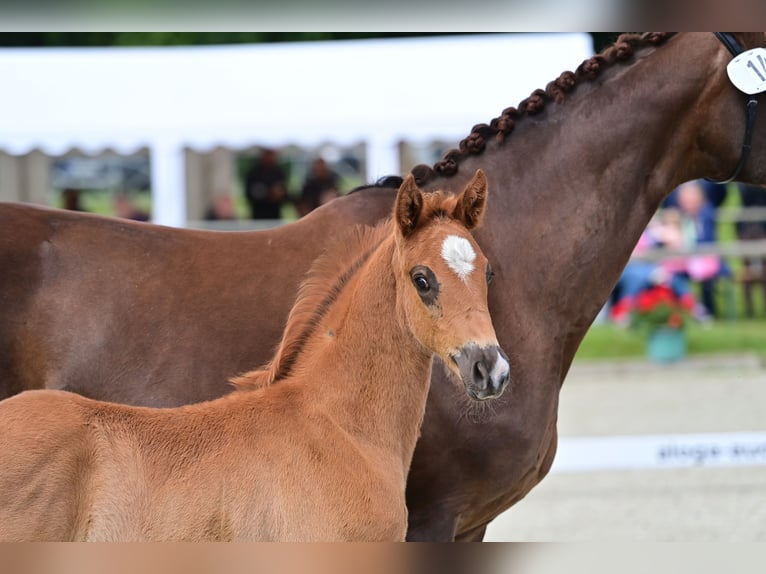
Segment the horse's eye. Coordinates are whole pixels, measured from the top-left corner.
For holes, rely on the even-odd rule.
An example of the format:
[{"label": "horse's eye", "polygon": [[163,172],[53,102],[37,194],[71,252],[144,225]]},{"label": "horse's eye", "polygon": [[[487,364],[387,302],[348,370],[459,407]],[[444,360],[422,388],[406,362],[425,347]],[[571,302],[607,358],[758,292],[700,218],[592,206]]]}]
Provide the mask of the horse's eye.
[{"label": "horse's eye", "polygon": [[413,281],[417,289],[421,292],[427,292],[430,288],[430,284],[428,280],[423,274],[418,274],[413,277]]},{"label": "horse's eye", "polygon": [[435,275],[431,269],[426,266],[421,265],[412,268],[410,271],[410,278],[416,288],[417,292],[423,303],[429,306],[436,305],[440,290],[440,285]]},{"label": "horse's eye", "polygon": [[491,266],[488,263],[486,271],[486,278],[487,284],[490,284],[495,276],[495,274],[492,270]]}]

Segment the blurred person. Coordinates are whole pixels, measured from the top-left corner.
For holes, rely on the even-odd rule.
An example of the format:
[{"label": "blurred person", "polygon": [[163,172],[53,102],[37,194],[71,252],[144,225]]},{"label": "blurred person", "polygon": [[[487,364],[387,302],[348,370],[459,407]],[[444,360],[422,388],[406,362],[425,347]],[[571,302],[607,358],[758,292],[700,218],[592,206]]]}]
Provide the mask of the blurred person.
[{"label": "blurred person", "polygon": [[87,211],[82,207],[81,200],[81,190],[74,188],[65,188],[62,192],[63,208],[68,210],[81,211]]},{"label": "blurred person", "polygon": [[259,159],[247,173],[245,179],[245,195],[249,205],[252,219],[281,219],[282,207],[287,198],[286,175],[278,162],[278,153],[272,149],[264,149]]},{"label": "blurred person", "polygon": [[[755,313],[753,303],[753,287],[760,283],[764,300],[764,308],[766,308],[766,257],[743,257],[742,281],[746,316],[753,317]],[[766,208],[766,188],[753,185],[738,183],[738,190],[743,208]],[[737,222],[736,227],[737,238],[741,241],[766,239],[766,218]]]},{"label": "blurred person", "polygon": [[[716,224],[716,212],[705,191],[704,180],[695,180],[683,184],[678,187],[677,196],[678,208],[682,218],[684,247],[690,250],[697,245],[715,243],[717,239]],[[696,255],[686,259],[684,267],[686,272],[692,280],[700,283],[702,302],[709,314],[714,317],[717,312],[714,295],[715,282],[718,277],[729,275],[728,268],[718,255]]]},{"label": "blurred person", "polygon": [[[610,319],[618,325],[625,327],[629,326],[636,301],[640,293],[657,285],[668,285],[684,308],[691,312],[695,319],[705,322],[710,318],[705,308],[697,302],[692,292],[688,275],[663,261],[657,262],[634,257],[628,262],[615,287],[611,296],[612,304],[610,311]],[[651,221],[641,236],[633,252],[633,256],[646,254],[653,249],[659,247],[677,250],[681,249],[683,236],[680,215],[677,209],[669,208],[663,210]]]},{"label": "blurred person", "polygon": [[715,211],[722,206],[728,194],[728,184],[718,183],[703,179],[697,180],[701,186],[703,190],[708,202]]},{"label": "blurred person", "polygon": [[338,177],[336,173],[331,170],[324,158],[318,157],[312,161],[311,167],[303,186],[301,195],[298,205],[299,216],[303,216],[325,203],[339,196],[338,185]]},{"label": "blurred person", "polygon": [[[740,183],[737,184],[741,206],[744,208],[756,207],[761,208],[766,208],[766,188],[760,186]],[[766,237],[766,218],[753,221],[742,221],[738,222],[736,227],[738,236],[742,239],[761,238]]]},{"label": "blurred person", "polygon": [[135,206],[132,200],[125,194],[119,193],[115,195],[113,205],[116,218],[117,217],[139,221],[149,221],[149,214]]},{"label": "blurred person", "polygon": [[228,193],[219,193],[214,198],[210,206],[205,215],[205,219],[210,221],[217,220],[237,220],[233,198]]},{"label": "blurred person", "polygon": [[[703,186],[703,180],[695,180],[683,184],[678,187],[677,196],[678,209],[685,220],[686,225],[693,225],[694,240],[698,243],[716,242],[715,209],[708,199]],[[686,233],[691,233],[687,228]]]},{"label": "blurred person", "polygon": [[[695,180],[702,189],[707,200],[714,210],[720,208],[728,195],[728,185],[714,182],[703,179]],[[678,208],[678,198],[680,186],[672,191],[664,200],[662,206],[664,208],[673,207]]]}]

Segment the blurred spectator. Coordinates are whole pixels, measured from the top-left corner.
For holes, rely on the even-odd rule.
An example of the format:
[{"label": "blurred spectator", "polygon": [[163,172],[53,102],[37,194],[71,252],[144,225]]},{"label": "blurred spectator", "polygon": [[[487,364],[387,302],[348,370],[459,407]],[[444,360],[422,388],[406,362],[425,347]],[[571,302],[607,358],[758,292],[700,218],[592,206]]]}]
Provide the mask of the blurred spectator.
[{"label": "blurred spectator", "polygon": [[298,212],[301,217],[325,203],[339,196],[338,185],[338,177],[336,173],[331,170],[324,159],[320,157],[313,161],[302,190],[301,198],[298,204]]},{"label": "blurred spectator", "polygon": [[286,177],[284,170],[279,165],[277,151],[270,149],[264,149],[260,157],[247,174],[245,178],[245,195],[251,210],[251,218],[256,219],[280,219],[282,207],[287,198]]},{"label": "blurred spectator", "polygon": [[[753,303],[753,289],[755,285],[760,284],[764,300],[764,308],[766,308],[766,257],[743,257],[743,266],[741,278],[743,289],[746,317],[753,317],[755,313]],[[766,208],[766,189],[762,187],[739,183],[738,187],[742,208]],[[755,218],[755,220],[741,221],[737,222],[736,231],[739,240],[749,240],[766,239],[766,219]]]},{"label": "blurred spectator", "polygon": [[205,216],[206,220],[237,220],[233,198],[228,193],[219,193],[214,198],[212,203]]},{"label": "blurred spectator", "polygon": [[[711,243],[716,242],[716,210],[725,200],[728,188],[726,184],[718,184],[702,179],[687,182],[673,190],[663,204],[664,207],[675,207],[681,212],[683,219],[683,244],[679,247],[689,250],[698,244]],[[672,263],[676,265],[675,273],[688,273],[692,280],[700,282],[702,300],[707,312],[714,316],[717,312],[714,295],[715,282],[719,277],[730,275],[730,269],[718,256],[694,256],[684,260],[675,259]]]},{"label": "blurred spectator", "polygon": [[74,188],[67,188],[62,191],[63,208],[69,210],[82,211],[86,211],[81,204],[81,190]]},{"label": "blurred spectator", "polygon": [[[741,200],[741,207],[746,208],[753,207],[766,208],[766,188],[760,186],[738,183],[738,189]],[[753,221],[742,221],[738,222],[736,227],[737,233],[739,239],[758,239],[766,237],[766,218]]]},{"label": "blurred spectator", "polygon": [[703,190],[708,202],[715,211],[723,205],[728,193],[728,184],[715,183],[704,179],[698,180]]},{"label": "blurred spectator", "polygon": [[[708,199],[703,186],[703,180],[695,180],[683,184],[677,188],[677,195],[678,208],[685,219],[686,224],[692,224],[697,243],[707,243],[716,241],[715,209]],[[693,233],[689,229],[686,233]]]},{"label": "blurred spectator", "polygon": [[[702,189],[707,200],[714,210],[719,208],[725,200],[728,192],[728,188],[727,184],[722,184],[709,181],[704,179],[696,180]],[[663,208],[672,207],[678,207],[678,191],[680,187],[675,189],[667,196],[662,205]]]},{"label": "blurred spectator", "polygon": [[[683,233],[683,248],[693,249],[695,245],[717,242],[715,209],[709,200],[705,190],[705,180],[695,180],[679,186],[677,193],[678,207],[682,217]],[[714,295],[715,280],[719,277],[729,273],[723,261],[717,255],[698,255],[687,258],[684,264],[685,271],[692,280],[699,282],[701,288],[702,302],[711,316],[715,316],[717,312]]]},{"label": "blurred spectator", "polygon": [[[634,258],[629,261],[617,283],[611,297],[612,303],[609,316],[616,324],[626,327],[630,324],[631,315],[638,297],[641,292],[659,284],[668,285],[684,307],[691,312],[695,319],[702,321],[710,319],[706,309],[698,303],[691,292],[689,277],[685,272],[680,272],[662,262],[655,262]],[[633,255],[642,255],[657,247],[679,249],[683,237],[678,210],[671,208],[662,210],[649,224],[634,249]]]},{"label": "blurred spectator", "polygon": [[139,221],[149,221],[149,214],[135,206],[130,197],[121,193],[115,195],[113,204],[115,213],[117,217]]}]

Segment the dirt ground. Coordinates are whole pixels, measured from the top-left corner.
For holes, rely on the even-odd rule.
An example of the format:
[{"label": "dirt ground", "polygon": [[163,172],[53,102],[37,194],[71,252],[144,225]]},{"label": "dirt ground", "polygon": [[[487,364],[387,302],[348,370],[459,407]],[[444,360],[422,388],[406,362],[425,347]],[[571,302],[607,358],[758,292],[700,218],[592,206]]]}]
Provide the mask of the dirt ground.
[{"label": "dirt ground", "polygon": [[[757,357],[744,355],[690,360],[666,366],[637,362],[599,364],[575,363],[562,389],[559,414],[560,448],[551,474],[522,501],[494,521],[488,529],[486,539],[493,541],[766,541],[766,441],[766,369]],[[658,444],[671,443],[664,436],[721,437],[724,441],[735,432],[753,433],[760,442],[755,442],[755,456],[745,464],[731,464],[721,456],[718,464],[681,464],[675,468],[664,467],[651,457],[631,468],[630,440],[659,437]],[[579,451],[572,457],[573,446],[589,436],[597,446],[616,436],[619,440],[615,458],[625,457],[626,463],[607,461],[606,468],[593,469],[601,463],[597,451]]]}]

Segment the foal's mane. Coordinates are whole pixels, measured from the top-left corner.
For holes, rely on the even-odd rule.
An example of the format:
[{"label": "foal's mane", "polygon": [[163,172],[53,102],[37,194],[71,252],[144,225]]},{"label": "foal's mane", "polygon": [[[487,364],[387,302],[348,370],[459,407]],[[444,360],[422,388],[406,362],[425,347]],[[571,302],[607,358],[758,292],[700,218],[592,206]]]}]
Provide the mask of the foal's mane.
[{"label": "foal's mane", "polygon": [[494,137],[498,143],[502,143],[513,130],[518,120],[540,113],[548,102],[561,103],[565,100],[568,93],[581,83],[594,81],[606,69],[617,63],[623,63],[631,60],[636,51],[646,46],[657,46],[663,44],[674,33],[655,32],[640,34],[621,34],[614,44],[606,48],[600,53],[584,61],[574,72],[566,71],[547,85],[545,89],[537,89],[527,98],[520,102],[517,108],[511,107],[505,109],[500,116],[491,120],[489,124],[478,124],[473,127],[470,134],[459,142],[459,149],[452,149],[446,152],[443,158],[430,167],[424,164],[413,167],[411,171],[418,185],[422,185],[439,176],[448,177],[455,175],[458,170],[458,164],[468,156],[481,154],[486,147],[487,141]]},{"label": "foal's mane", "polygon": [[266,386],[288,376],[299,354],[347,283],[369,258],[385,238],[391,234],[391,224],[389,219],[373,227],[357,225],[347,233],[340,234],[313,263],[299,289],[296,301],[288,317],[282,339],[272,360],[262,368],[244,374],[231,380],[238,390],[247,390]]},{"label": "foal's mane", "polygon": [[[337,236],[312,265],[299,289],[296,301],[288,317],[283,337],[272,360],[262,368],[231,379],[231,383],[239,390],[251,390],[270,385],[289,376],[298,357],[333,304],[337,301],[345,286],[378,248],[393,232],[393,223],[390,218],[375,226],[355,226],[350,232]],[[456,206],[457,197],[438,192],[424,194],[419,220],[421,224],[435,218],[450,218]]]}]

